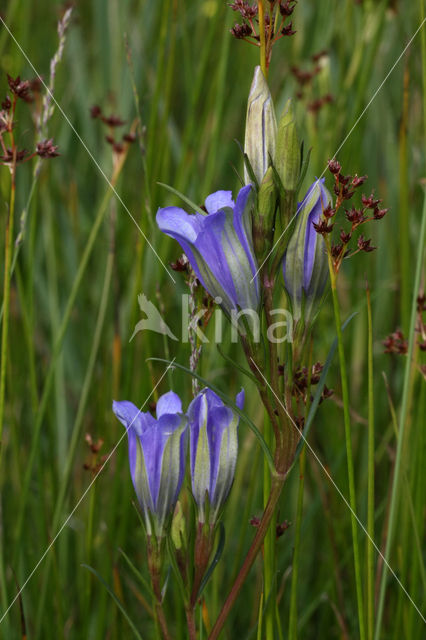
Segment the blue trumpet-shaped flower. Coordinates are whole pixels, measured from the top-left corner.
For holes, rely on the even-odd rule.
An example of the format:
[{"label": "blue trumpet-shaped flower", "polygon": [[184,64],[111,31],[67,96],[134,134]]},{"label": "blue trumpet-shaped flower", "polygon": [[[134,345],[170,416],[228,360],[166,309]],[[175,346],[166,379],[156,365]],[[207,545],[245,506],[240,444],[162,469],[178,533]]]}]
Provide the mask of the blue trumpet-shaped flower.
[{"label": "blue trumpet-shaped flower", "polygon": [[170,391],[159,398],[156,411],[157,420],[148,412],[141,412],[133,403],[126,401],[113,401],[113,411],[126,428],[128,436],[130,470],[133,483],[143,514],[148,535],[162,536],[166,521],[174,509],[183,480],[185,469],[185,449],[187,425],[187,418],[182,412],[182,405],[180,399],[174,392]]},{"label": "blue trumpet-shaped flower", "polygon": [[228,315],[237,308],[257,310],[259,302],[259,283],[256,275],[257,265],[253,248],[251,212],[254,196],[251,184],[241,189],[234,204],[231,191],[217,191],[206,198],[205,205],[208,215],[197,213],[190,215],[179,207],[170,207],[159,209],[156,218],[158,226],[163,232],[177,240],[186,254],[197,277],[212,297],[221,299],[219,303]]},{"label": "blue trumpet-shaped flower", "polygon": [[295,227],[287,248],[283,261],[283,270],[286,289],[292,301],[294,320],[298,320],[303,316],[305,321],[308,321],[316,303],[322,296],[328,276],[327,257],[326,249],[323,237],[317,233],[313,225],[318,223],[323,211],[331,202],[331,195],[324,186],[323,179],[314,182],[307,192],[303,200],[298,206],[298,212]]},{"label": "blue trumpet-shaped flower", "polygon": [[[190,440],[190,463],[192,487],[192,492],[198,507],[198,516],[201,523],[205,523],[208,499],[208,515],[210,524],[214,524],[219,512],[227,497],[233,481],[237,457],[238,447],[237,433],[239,418],[235,412],[224,404],[217,394],[209,389],[204,389],[191,403],[187,413],[189,422]],[[244,403],[244,389],[236,396],[236,405],[242,410]]]}]

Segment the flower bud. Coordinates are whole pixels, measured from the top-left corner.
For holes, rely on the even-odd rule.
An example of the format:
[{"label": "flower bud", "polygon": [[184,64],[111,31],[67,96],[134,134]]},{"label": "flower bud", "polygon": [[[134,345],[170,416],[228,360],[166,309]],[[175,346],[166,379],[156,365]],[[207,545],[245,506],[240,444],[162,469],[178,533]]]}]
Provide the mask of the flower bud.
[{"label": "flower bud", "polygon": [[[219,396],[209,389],[204,389],[191,403],[188,410],[188,415],[190,434],[190,461],[192,488],[192,492],[198,508],[198,516],[200,524],[206,522],[207,516],[210,524],[214,524],[231,488],[234,476],[238,448],[237,431],[239,420],[238,415],[229,408],[225,406]],[[244,390],[237,395],[236,402],[238,408],[242,409],[244,402]]]},{"label": "flower bud", "polygon": [[[256,66],[248,100],[245,135],[244,150],[247,155],[259,186],[270,164],[270,157],[274,162],[275,154],[277,126],[274,108],[269,88],[260,66]],[[251,177],[245,167],[244,173],[246,185],[251,182]]]},{"label": "flower bud", "polygon": [[323,184],[323,179],[313,183],[306,194],[302,202],[298,206],[297,220],[283,260],[283,270],[286,289],[292,301],[293,318],[296,322],[303,316],[304,322],[308,323],[315,305],[321,297],[328,277],[328,267],[326,249],[323,237],[314,230],[313,223],[318,223],[323,211],[332,200],[330,194]]},{"label": "flower bud", "polygon": [[289,99],[286,104],[278,125],[278,129],[276,145],[275,164],[276,169],[281,179],[284,188],[286,192],[295,192],[298,184],[300,172],[300,143],[297,135],[295,115],[292,101]]},{"label": "flower bud", "polygon": [[265,255],[269,250],[272,244],[275,214],[277,206],[278,194],[274,178],[273,168],[269,167],[263,178],[258,194],[257,205],[253,214],[253,243],[256,256],[259,262],[262,263]]},{"label": "flower bud", "polygon": [[174,547],[178,551],[182,548],[186,533],[185,520],[182,508],[180,501],[178,501],[175,508],[172,521],[171,530],[170,532]]}]

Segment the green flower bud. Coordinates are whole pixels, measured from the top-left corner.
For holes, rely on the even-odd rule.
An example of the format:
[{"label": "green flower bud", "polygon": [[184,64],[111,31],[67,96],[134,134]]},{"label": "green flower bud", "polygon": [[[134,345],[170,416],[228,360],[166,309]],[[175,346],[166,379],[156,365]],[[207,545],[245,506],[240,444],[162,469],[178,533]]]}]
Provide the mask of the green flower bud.
[{"label": "green flower bud", "polygon": [[182,546],[183,542],[185,538],[185,520],[181,505],[178,500],[174,511],[171,529],[171,535],[174,546],[176,550],[180,550]]},{"label": "green flower bud", "polygon": [[[247,155],[257,181],[260,185],[270,164],[270,158],[275,159],[275,152],[277,128],[275,113],[269,88],[260,66],[256,66],[248,100],[245,136],[244,150]],[[245,167],[245,184],[251,183],[251,177]]]},{"label": "green flower bud", "polygon": [[297,134],[295,116],[292,102],[290,98],[286,104],[278,125],[278,129],[276,146],[275,165],[277,171],[279,175],[286,193],[291,192],[295,192],[298,184],[300,172],[300,145]]},{"label": "green flower bud", "polygon": [[277,205],[278,193],[275,182],[273,168],[269,167],[263,178],[258,194],[257,206],[253,215],[253,240],[255,253],[260,263],[271,247],[273,236],[274,222]]}]

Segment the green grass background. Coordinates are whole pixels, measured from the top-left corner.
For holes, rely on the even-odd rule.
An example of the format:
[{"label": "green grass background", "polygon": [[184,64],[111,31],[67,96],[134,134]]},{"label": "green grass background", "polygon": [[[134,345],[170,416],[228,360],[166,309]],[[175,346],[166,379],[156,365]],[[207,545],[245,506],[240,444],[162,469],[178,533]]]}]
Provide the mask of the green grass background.
[{"label": "green grass background", "polygon": [[[44,163],[29,210],[26,231],[12,282],[6,410],[0,475],[1,489],[1,611],[8,606],[91,481],[92,475],[82,467],[90,457],[84,434],[105,440],[101,454],[110,452],[124,431],[110,410],[112,399],[129,399],[141,406],[164,371],[162,364],[145,362],[149,356],[172,357],[187,365],[189,346],[143,332],[128,342],[138,319],[137,294],[142,292],[163,308],[171,330],[180,335],[180,295],[187,291],[180,273],[171,281],[124,208],[112,197],[105,202],[107,183],[57,108],[49,124],[49,134],[59,146],[61,157]],[[127,33],[145,135],[143,151],[132,145],[116,190],[166,265],[179,256],[179,246],[155,229],[156,208],[179,202],[156,183],[167,182],[200,204],[212,190],[239,188],[232,164],[242,171],[241,155],[233,139],[243,140],[246,102],[258,50],[231,38],[229,31],[236,17],[223,0],[77,0],[67,37],[64,58],[57,71],[55,97],[105,173],[111,176],[111,151],[104,139],[106,131],[88,112],[94,103],[130,122],[137,116],[125,46]],[[376,421],[376,544],[383,549],[397,441],[382,372],[386,374],[396,411],[400,408],[405,358],[383,354],[382,338],[400,326],[407,335],[423,197],[424,145],[421,39],[418,35],[337,156],[346,173],[368,174],[366,194],[374,187],[390,210],[386,219],[370,227],[376,252],[358,256],[345,265],[339,283],[343,319],[359,311],[344,335],[349,365],[353,441],[359,518],[367,519],[367,329],[365,278],[372,290]],[[132,638],[132,631],[102,584],[81,565],[91,564],[113,589],[144,639],[156,637],[153,622],[143,603],[151,601],[119,551],[121,547],[146,578],[145,540],[132,502],[134,496],[127,463],[127,443],[123,441],[23,591],[22,602],[28,638]],[[395,1],[300,0],[294,14],[295,36],[279,42],[274,51],[269,82],[278,113],[297,89],[290,66],[309,68],[311,56],[324,48],[330,53],[310,90],[312,99],[330,92],[335,99],[315,117],[300,100],[296,107],[300,135],[313,151],[306,186],[323,170],[421,22],[420,3]],[[298,589],[298,638],[357,638],[356,606],[349,511],[312,455],[307,453]],[[414,364],[410,383],[397,523],[390,564],[418,606],[424,602],[425,383]],[[249,518],[262,512],[262,455],[252,434],[242,424],[237,477],[225,512],[226,544],[223,557],[205,594],[210,619],[213,623],[252,536]],[[1,14],[39,73],[47,80],[50,60],[57,47],[56,23],[63,6],[50,0],[11,0],[2,3]],[[345,451],[337,358],[326,381],[336,395],[320,407],[309,437],[312,446],[342,492],[347,495]],[[425,625],[393,577],[389,575],[382,635],[383,639],[424,638]],[[262,582],[261,560],[257,561],[228,621],[223,638],[255,638]],[[232,396],[244,381],[247,391],[247,411],[260,427],[264,418],[254,389],[232,370],[212,345],[203,351],[199,372]],[[279,618],[287,638],[294,526],[278,542]],[[7,92],[6,72],[28,78],[35,74],[4,28],[0,25],[0,96]],[[331,302],[327,300],[315,328],[314,360],[324,360],[335,336]],[[176,638],[185,638],[185,625],[177,585],[171,580],[165,603]],[[32,148],[36,144],[31,109],[20,103],[15,133],[20,147]],[[298,476],[295,468],[281,496],[279,518],[295,522]],[[100,207],[106,209],[68,316],[66,306]],[[16,227],[31,188],[32,167],[24,165],[18,169]],[[18,600],[0,625],[0,636],[6,640],[22,637]],[[191,398],[191,380],[176,370],[156,390],[163,394],[171,382],[186,406]],[[3,241],[10,179],[6,167],[0,170],[1,228]],[[243,360],[238,345],[228,345],[231,356]],[[360,531],[364,572],[366,539]],[[60,348],[53,347],[65,328]]]}]

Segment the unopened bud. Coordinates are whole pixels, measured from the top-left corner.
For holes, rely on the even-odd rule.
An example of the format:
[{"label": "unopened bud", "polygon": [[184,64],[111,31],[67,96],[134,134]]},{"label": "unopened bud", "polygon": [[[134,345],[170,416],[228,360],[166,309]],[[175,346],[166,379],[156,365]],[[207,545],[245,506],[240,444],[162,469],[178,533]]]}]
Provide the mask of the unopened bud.
[{"label": "unopened bud", "polygon": [[178,501],[175,508],[172,521],[171,532],[171,536],[175,549],[178,550],[182,547],[185,536],[185,520],[182,509],[181,503]]},{"label": "unopened bud", "polygon": [[[274,161],[275,153],[277,126],[273,103],[269,88],[260,66],[256,66],[248,100],[244,149],[252,168],[256,180],[260,184],[270,164],[270,158]],[[246,166],[244,173],[246,185],[252,181]]]},{"label": "unopened bud", "polygon": [[253,239],[255,254],[259,261],[262,262],[265,253],[269,250],[272,243],[275,213],[277,205],[278,193],[275,182],[273,168],[269,167],[263,179],[259,189],[257,207],[253,215]]},{"label": "unopened bud", "polygon": [[295,116],[292,102],[290,98],[286,104],[278,125],[278,129],[276,146],[275,165],[277,171],[281,179],[284,188],[286,192],[295,192],[298,184],[300,172],[300,145],[297,134]]}]

